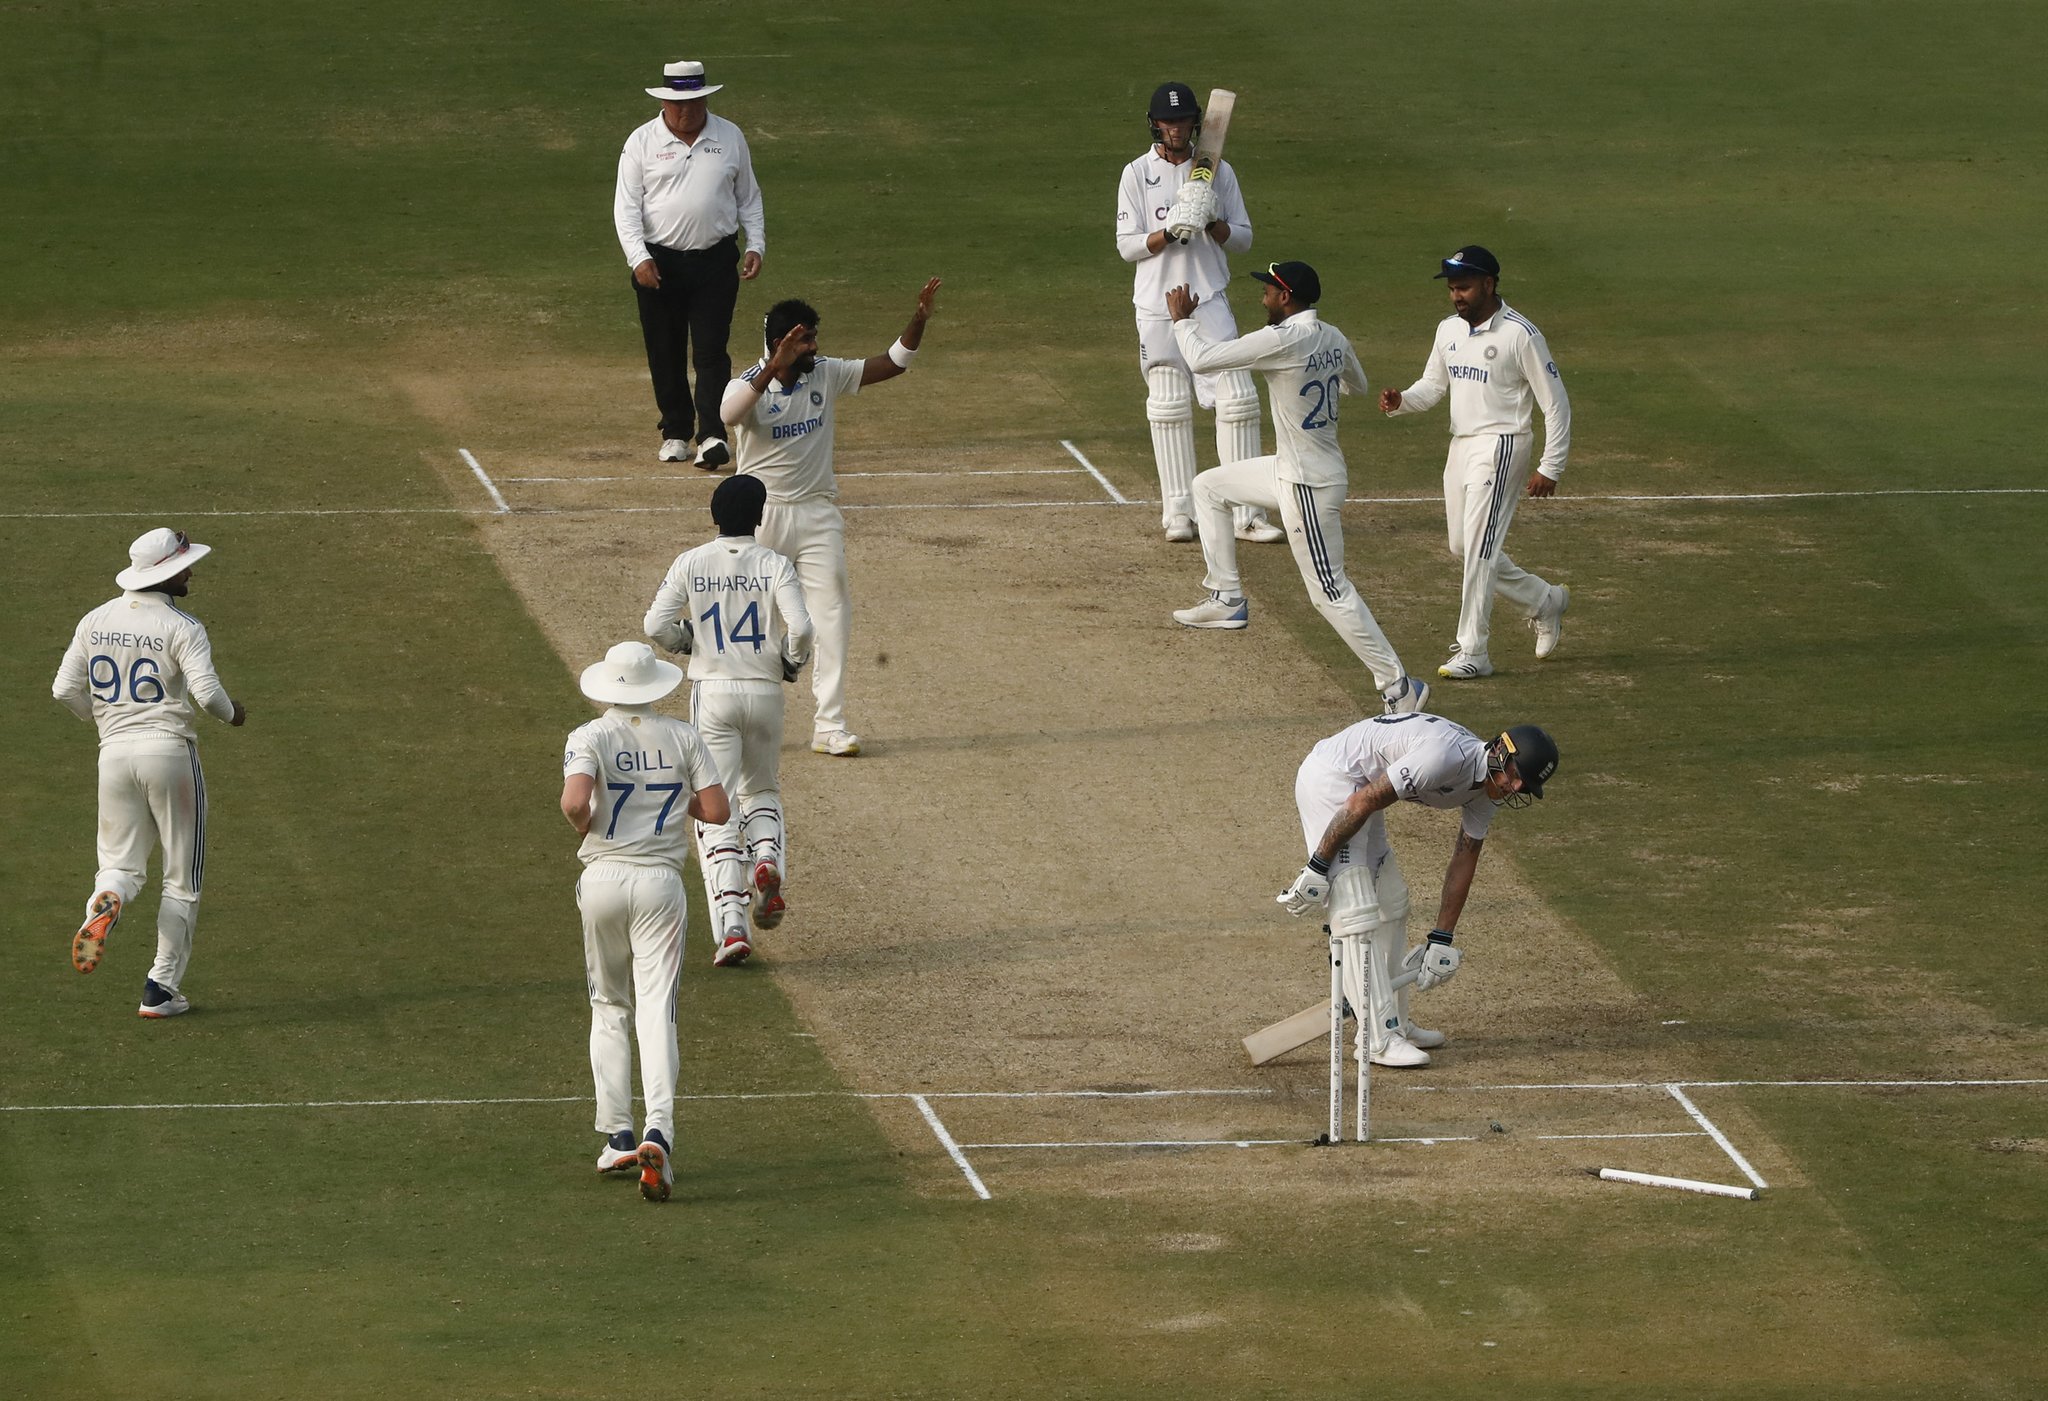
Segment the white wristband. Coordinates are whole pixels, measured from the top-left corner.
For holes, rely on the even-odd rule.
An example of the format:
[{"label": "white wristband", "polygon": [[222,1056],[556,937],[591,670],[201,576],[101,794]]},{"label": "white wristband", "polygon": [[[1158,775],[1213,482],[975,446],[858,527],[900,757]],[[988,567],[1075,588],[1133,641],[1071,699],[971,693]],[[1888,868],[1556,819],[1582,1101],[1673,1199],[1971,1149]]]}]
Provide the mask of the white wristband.
[{"label": "white wristband", "polygon": [[895,365],[906,370],[910,367],[917,351],[909,347],[900,339],[891,345],[887,352],[888,356]]}]

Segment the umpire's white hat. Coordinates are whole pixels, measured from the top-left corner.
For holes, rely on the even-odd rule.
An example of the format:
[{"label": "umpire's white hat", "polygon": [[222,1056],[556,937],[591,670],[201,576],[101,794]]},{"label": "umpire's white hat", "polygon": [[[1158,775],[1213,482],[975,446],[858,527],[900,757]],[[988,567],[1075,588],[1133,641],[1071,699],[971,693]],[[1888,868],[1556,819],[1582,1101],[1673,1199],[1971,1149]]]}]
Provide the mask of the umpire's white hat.
[{"label": "umpire's white hat", "polygon": [[684,677],[683,669],[656,657],[647,643],[629,641],[612,646],[604,660],[585,669],[581,675],[581,690],[590,699],[609,704],[645,704],[666,696],[678,686]]},{"label": "umpire's white hat", "polygon": [[114,576],[117,585],[126,590],[142,590],[180,574],[211,552],[210,546],[190,541],[184,532],[159,527],[139,537],[130,546],[130,567]]},{"label": "umpire's white hat", "polygon": [[704,97],[721,90],[723,85],[707,85],[704,66],[701,62],[685,60],[666,64],[663,71],[664,81],[663,86],[644,89],[651,96],[670,101],[685,101]]}]

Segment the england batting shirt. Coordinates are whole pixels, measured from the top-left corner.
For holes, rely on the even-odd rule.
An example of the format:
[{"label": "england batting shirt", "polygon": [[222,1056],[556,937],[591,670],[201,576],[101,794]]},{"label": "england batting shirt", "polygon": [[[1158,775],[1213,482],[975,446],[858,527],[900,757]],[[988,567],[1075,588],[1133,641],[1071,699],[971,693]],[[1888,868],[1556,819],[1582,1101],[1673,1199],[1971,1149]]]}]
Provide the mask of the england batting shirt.
[{"label": "england batting shirt", "polygon": [[1181,186],[1193,168],[1192,159],[1177,165],[1162,159],[1155,146],[1125,167],[1119,184],[1115,238],[1121,257],[1136,264],[1133,299],[1140,316],[1166,317],[1165,294],[1172,287],[1185,284],[1203,301],[1222,295],[1230,276],[1225,252],[1244,252],[1252,246],[1253,232],[1235,173],[1227,161],[1219,163],[1212,182],[1217,198],[1217,216],[1231,226],[1226,243],[1218,244],[1204,232],[1185,245],[1169,239],[1159,253],[1151,254],[1146,247],[1150,234],[1164,228]]},{"label": "england batting shirt", "polygon": [[1442,717],[1421,713],[1374,716],[1318,743],[1311,752],[1308,761],[1340,774],[1355,789],[1382,777],[1389,779],[1398,797],[1430,808],[1461,811],[1461,827],[1466,836],[1478,841],[1485,838],[1497,803],[1485,794],[1487,763],[1484,743],[1472,732]]},{"label": "england batting shirt", "polygon": [[728,386],[721,415],[733,432],[736,472],[761,477],[770,502],[788,503],[814,496],[836,497],[836,483],[832,470],[834,407],[839,396],[859,393],[865,360],[819,356],[812,370],[789,386],[770,381],[751,411],[736,412],[735,401],[766,375],[764,362],[757,362]]},{"label": "england batting shirt", "polygon": [[596,779],[594,819],[578,853],[585,865],[602,860],[681,869],[690,857],[694,823],[686,809],[694,792],[721,783],[719,773],[695,728],[683,721],[655,713],[647,706],[613,706],[597,719],[570,733],[564,760],[564,775],[583,774]]},{"label": "england batting shirt", "polygon": [[53,684],[53,696],[82,718],[96,721],[102,746],[155,741],[181,746],[195,739],[191,701],[225,722],[233,718],[233,703],[215,675],[206,628],[159,591],[128,591],[89,613],[78,625]]},{"label": "england batting shirt", "polygon": [[1338,402],[1342,392],[1365,394],[1369,383],[1347,338],[1310,309],[1227,342],[1210,341],[1192,317],[1174,323],[1173,330],[1184,359],[1193,373],[1208,374],[1231,369],[1262,370],[1267,381],[1277,444],[1279,481],[1322,487],[1347,485],[1348,471],[1338,439]]},{"label": "england batting shirt", "polygon": [[724,536],[679,555],[667,573],[643,622],[646,633],[671,651],[680,650],[680,617],[692,620],[693,646],[688,671],[691,680],[749,680],[782,683],[782,657],[800,664],[811,654],[812,626],[794,567],[788,559],[747,536]]},{"label": "england batting shirt", "polygon": [[1474,327],[1455,314],[1440,322],[1421,379],[1404,391],[1396,415],[1425,412],[1449,393],[1452,436],[1527,434],[1533,430],[1532,401],[1543,409],[1547,442],[1537,470],[1554,480],[1561,478],[1570,446],[1571,412],[1565,389],[1541,331],[1503,302],[1489,319]]},{"label": "england batting shirt", "polygon": [[686,143],[671,132],[660,116],[636,129],[627,139],[620,158],[615,193],[615,229],[629,268],[649,259],[648,243],[680,250],[704,249],[743,228],[748,251],[765,251],[763,199],[752,169],[750,152],[741,130],[729,120],[707,113],[706,124],[694,143]]}]

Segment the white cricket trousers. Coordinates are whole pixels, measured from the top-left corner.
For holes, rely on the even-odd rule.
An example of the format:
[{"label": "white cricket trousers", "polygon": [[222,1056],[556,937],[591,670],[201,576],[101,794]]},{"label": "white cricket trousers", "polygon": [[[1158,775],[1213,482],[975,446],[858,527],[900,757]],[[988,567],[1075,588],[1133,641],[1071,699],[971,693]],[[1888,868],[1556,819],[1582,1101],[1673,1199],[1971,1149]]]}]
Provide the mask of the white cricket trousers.
[{"label": "white cricket trousers", "polygon": [[[1382,1051],[1393,1033],[1406,1031],[1409,996],[1406,987],[1397,993],[1391,983],[1405,962],[1409,891],[1386,835],[1383,813],[1375,813],[1338,853],[1330,868],[1330,931],[1349,940],[1343,971],[1345,996],[1357,1016],[1359,1057]],[[1344,808],[1355,788],[1351,778],[1309,757],[1297,771],[1296,798],[1307,851],[1314,852],[1337,813]],[[1348,956],[1355,949],[1364,957]]]},{"label": "white cricket trousers", "polygon": [[1549,583],[1519,567],[1505,552],[1504,542],[1528,474],[1533,435],[1521,434],[1454,436],[1450,444],[1443,478],[1449,551],[1462,562],[1461,601],[1457,640],[1460,655],[1488,658],[1491,609],[1495,593],[1520,606],[1525,617],[1534,617],[1547,597]]},{"label": "white cricket trousers", "polygon": [[844,676],[850,638],[851,611],[845,552],[845,521],[832,498],[812,495],[793,502],[768,501],[757,534],[758,541],[793,561],[816,633],[811,683],[816,702],[814,733],[825,734],[848,729],[844,712]]},{"label": "white cricket trousers", "polygon": [[1368,666],[1381,691],[1396,684],[1404,674],[1400,660],[1370,610],[1345,573],[1341,507],[1346,489],[1343,485],[1319,486],[1282,482],[1277,478],[1278,456],[1267,455],[1226,464],[1200,473],[1195,479],[1194,502],[1206,570],[1205,587],[1224,598],[1243,597],[1232,517],[1233,505],[1278,509],[1288,540],[1311,601],[1340,638]]},{"label": "white cricket trousers", "polygon": [[682,874],[674,868],[598,860],[586,867],[576,887],[584,931],[587,983],[591,1007],[590,1057],[595,1087],[595,1129],[607,1135],[632,1128],[631,1080],[633,1040],[627,1032],[630,1020],[638,1043],[646,1129],[658,1130],[674,1146],[674,1098],[680,1068],[675,1015],[687,912]]},{"label": "white cricket trousers", "polygon": [[205,864],[206,790],[196,743],[168,737],[103,746],[99,754],[97,869],[94,891],[112,890],[126,907],[142,891],[152,850],[161,844],[163,885],[158,917],[158,947],[148,977],[167,990],[177,991],[190,958]]},{"label": "white cricket trousers", "polygon": [[717,828],[697,823],[698,846],[704,885],[714,907],[714,936],[744,921],[753,864],[770,859],[787,877],[787,863],[779,788],[779,760],[784,728],[784,701],[781,682],[746,679],[706,679],[693,684],[690,716],[715,764],[731,803],[732,819]]}]

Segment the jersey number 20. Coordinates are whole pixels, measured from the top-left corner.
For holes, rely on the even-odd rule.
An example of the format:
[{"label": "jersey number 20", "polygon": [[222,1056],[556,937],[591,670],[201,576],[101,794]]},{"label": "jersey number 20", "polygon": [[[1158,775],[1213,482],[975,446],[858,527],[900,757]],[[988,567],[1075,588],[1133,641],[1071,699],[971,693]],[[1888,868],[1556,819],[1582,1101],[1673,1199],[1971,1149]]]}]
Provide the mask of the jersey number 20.
[{"label": "jersey number 20", "polygon": [[1339,375],[1333,375],[1326,381],[1311,380],[1303,385],[1299,392],[1301,397],[1315,396],[1315,402],[1302,421],[1303,430],[1313,430],[1334,424],[1338,416],[1338,398],[1341,388]]}]

